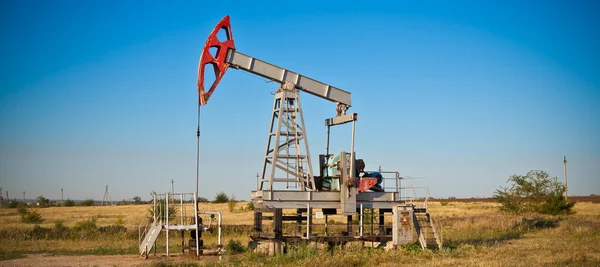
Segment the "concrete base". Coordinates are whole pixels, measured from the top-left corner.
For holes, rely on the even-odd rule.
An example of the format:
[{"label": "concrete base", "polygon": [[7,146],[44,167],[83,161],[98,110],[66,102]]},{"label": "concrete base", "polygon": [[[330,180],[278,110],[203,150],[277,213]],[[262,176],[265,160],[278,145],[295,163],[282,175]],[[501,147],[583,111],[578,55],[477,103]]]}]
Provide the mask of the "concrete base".
[{"label": "concrete base", "polygon": [[277,254],[282,254],[284,251],[285,244],[283,242],[277,241],[258,241],[256,245],[255,252],[258,253],[267,254],[265,255],[273,256]]}]

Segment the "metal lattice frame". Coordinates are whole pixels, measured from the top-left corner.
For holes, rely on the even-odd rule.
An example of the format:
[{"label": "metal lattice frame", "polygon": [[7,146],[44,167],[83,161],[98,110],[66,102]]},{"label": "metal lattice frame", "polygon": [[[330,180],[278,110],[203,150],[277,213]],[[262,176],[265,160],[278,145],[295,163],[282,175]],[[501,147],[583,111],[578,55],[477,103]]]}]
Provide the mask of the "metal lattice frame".
[{"label": "metal lattice frame", "polygon": [[[302,191],[306,191],[314,186],[314,178],[304,121],[299,94],[293,83],[288,82],[283,84],[277,92],[274,99],[273,110],[262,173],[259,190],[274,190],[274,183],[285,183],[287,189],[291,183],[295,189],[299,184]],[[265,182],[267,185],[265,189]]]}]

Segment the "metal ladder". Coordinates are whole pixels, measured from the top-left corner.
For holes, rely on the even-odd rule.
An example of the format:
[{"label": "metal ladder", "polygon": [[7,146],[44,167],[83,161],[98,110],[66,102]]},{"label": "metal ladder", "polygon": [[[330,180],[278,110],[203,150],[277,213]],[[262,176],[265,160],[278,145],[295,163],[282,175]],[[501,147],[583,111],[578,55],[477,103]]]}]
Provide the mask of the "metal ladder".
[{"label": "metal ladder", "polygon": [[159,235],[162,229],[162,225],[161,223],[153,222],[153,223],[149,230],[145,234],[143,242],[140,243],[139,250],[140,256],[144,256],[144,255],[148,256],[148,252],[151,250]]},{"label": "metal ladder", "polygon": [[433,248],[441,249],[442,245],[439,237],[430,215],[427,210],[427,208],[415,208],[414,213],[414,217],[415,229],[418,235],[418,238],[422,249]]}]

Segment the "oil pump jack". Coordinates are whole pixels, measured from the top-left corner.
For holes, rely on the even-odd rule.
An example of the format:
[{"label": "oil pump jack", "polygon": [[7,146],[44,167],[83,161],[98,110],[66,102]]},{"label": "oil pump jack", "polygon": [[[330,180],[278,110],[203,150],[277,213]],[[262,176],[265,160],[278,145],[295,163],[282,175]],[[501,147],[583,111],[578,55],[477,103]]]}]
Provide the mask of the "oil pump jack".
[{"label": "oil pump jack", "polygon": [[[426,207],[404,202],[400,197],[401,178],[397,172],[365,171],[365,161],[356,157],[354,149],[355,135],[355,125],[358,119],[358,113],[348,113],[351,103],[351,93],[341,89],[242,53],[236,50],[229,16],[225,16],[211,32],[202,50],[198,70],[198,99],[199,107],[207,104],[227,70],[233,68],[259,76],[281,84],[275,94],[269,131],[258,188],[250,193],[254,208],[254,229],[251,237],[255,245],[268,244],[271,251],[277,251],[284,243],[305,240],[331,244],[359,240],[385,243],[392,240],[394,246],[414,241],[413,236],[426,248],[428,243],[440,247],[440,242]],[[325,153],[320,154],[318,174],[313,172],[311,157],[300,97],[303,92],[335,103],[335,115],[324,120],[327,131],[327,143]],[[352,123],[350,150],[333,154],[329,152],[330,129],[335,126]],[[346,217],[346,228],[340,232],[327,231],[327,215]],[[313,215],[319,218],[325,217],[325,231],[315,231]],[[215,75],[214,82],[205,87],[205,68],[212,68]],[[364,215],[365,208],[371,211],[371,231],[366,234]],[[283,221],[295,222],[296,226],[293,235],[283,229]],[[426,216],[427,225],[419,224],[419,214]],[[386,214],[392,217],[391,229],[385,221]],[[272,227],[264,227],[264,220],[273,220]],[[295,214],[283,216],[283,210],[292,210]],[[375,209],[379,218],[377,223],[372,222]],[[217,38],[219,31],[224,31],[225,40]],[[353,224],[353,216],[358,216],[359,225]],[[384,180],[391,180],[392,186],[384,186]],[[426,228],[433,232],[430,238],[424,232]]]}]

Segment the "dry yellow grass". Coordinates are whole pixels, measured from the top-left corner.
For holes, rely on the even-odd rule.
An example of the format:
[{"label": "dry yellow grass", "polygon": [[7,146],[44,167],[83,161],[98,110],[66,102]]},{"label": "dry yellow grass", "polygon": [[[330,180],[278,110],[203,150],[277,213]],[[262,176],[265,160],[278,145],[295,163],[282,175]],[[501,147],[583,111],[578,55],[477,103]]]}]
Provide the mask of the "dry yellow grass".
[{"label": "dry yellow grass", "polygon": [[[148,213],[147,210],[152,206],[148,204],[142,205],[105,206],[75,207],[64,207],[32,208],[40,213],[45,220],[39,226],[46,227],[52,227],[56,222],[63,221],[64,225],[70,227],[74,226],[78,221],[82,221],[91,218],[98,218],[96,223],[100,226],[113,225],[119,217],[125,221],[124,225],[129,229],[137,229],[139,225],[143,222]],[[253,221],[253,211],[241,211],[249,204],[245,202],[236,203],[236,208],[233,213],[229,212],[227,204],[200,203],[200,211],[215,211],[223,213],[223,224],[230,224],[234,225],[249,224]],[[5,228],[31,228],[33,225],[24,224],[20,221],[20,217],[16,209],[0,209],[0,229]],[[186,211],[187,214],[193,214],[193,209],[188,207]]]},{"label": "dry yellow grass", "polygon": [[[221,263],[225,265],[279,265],[314,266],[315,262],[336,266],[343,265],[396,266],[400,264],[410,264],[434,266],[459,265],[498,266],[565,265],[592,266],[600,264],[600,215],[600,204],[582,202],[575,205],[575,215],[556,217],[543,216],[536,221],[524,220],[524,216],[506,215],[497,211],[498,205],[494,203],[474,202],[470,203],[452,202],[445,206],[433,201],[429,206],[432,215],[436,221],[446,243],[446,248],[438,252],[401,250],[392,252],[385,252],[378,250],[348,251],[339,251],[334,254],[312,251],[276,257],[265,257],[249,254],[227,257]],[[12,239],[0,241],[0,252],[28,252],[39,253],[43,252],[66,253],[104,253],[98,248],[107,248],[109,253],[135,253],[137,242],[137,235],[131,234],[127,236],[119,236],[92,241],[83,239],[79,240],[30,240]],[[99,218],[97,222],[99,226],[111,225],[120,217],[126,221],[125,226],[136,232],[139,224],[146,215],[149,205],[97,207],[61,207],[37,209],[46,220],[41,226],[51,228],[56,221],[64,221],[66,226],[72,226],[77,222],[95,216]],[[252,211],[241,211],[248,203],[237,203],[235,213],[229,212],[227,204],[212,204],[202,203],[201,210],[222,211],[225,225],[250,225],[253,221]],[[34,226],[20,223],[16,209],[0,209],[0,230],[13,229],[28,229]],[[234,239],[239,240],[244,244],[250,240],[246,234],[235,234],[225,233],[224,242]],[[177,251],[181,237],[175,234],[171,236],[171,251]],[[205,241],[209,246],[216,244],[216,234],[206,234]],[[158,240],[159,248],[164,248],[165,240],[163,236]],[[525,216],[530,219],[537,216]]]}]

